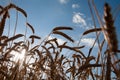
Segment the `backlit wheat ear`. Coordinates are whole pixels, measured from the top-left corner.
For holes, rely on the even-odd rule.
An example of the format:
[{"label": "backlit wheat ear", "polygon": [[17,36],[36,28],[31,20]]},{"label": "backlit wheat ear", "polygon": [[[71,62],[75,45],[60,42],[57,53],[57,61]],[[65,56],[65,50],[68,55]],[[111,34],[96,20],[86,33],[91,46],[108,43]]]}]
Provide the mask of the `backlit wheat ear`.
[{"label": "backlit wheat ear", "polygon": [[53,34],[58,34],[63,36],[67,39],[72,42],[74,42],[74,40],[66,34],[62,32],[58,31],[53,31]]},{"label": "backlit wheat ear", "polygon": [[31,38],[32,42],[30,43],[33,44],[34,43],[34,39],[41,39],[41,37],[34,35],[32,35],[28,38]]},{"label": "backlit wheat ear", "polygon": [[[109,50],[108,52],[110,51],[110,54],[112,52],[116,53],[116,52],[118,48],[118,44],[117,46],[118,43],[115,29],[114,24],[113,18],[111,13],[111,9],[109,5],[106,3],[105,2],[104,9],[104,15],[105,25],[103,29],[105,30],[103,31],[105,36],[106,41],[108,42]],[[106,76],[106,80],[111,80],[110,75],[111,77],[111,57],[109,53],[108,53],[107,57],[107,67]]]},{"label": "backlit wheat ear", "polygon": [[64,37],[69,40],[69,41],[74,42],[74,41],[71,37],[64,33],[59,30],[72,30],[74,29],[70,27],[66,27],[60,26],[61,27],[57,27],[53,29],[52,33],[54,34],[58,34]]},{"label": "backlit wheat ear", "polygon": [[64,26],[66,27],[62,26],[58,26],[60,27],[56,27],[52,30],[54,31],[63,30],[73,30],[73,28],[69,27]]},{"label": "backlit wheat ear", "polygon": [[27,13],[21,8],[20,8],[17,6],[13,4],[10,4],[8,5],[1,10],[3,11],[0,11],[0,15],[9,10],[13,8],[20,12],[26,17],[27,17]]},{"label": "backlit wheat ear", "polygon": [[4,13],[2,20],[1,18],[0,27],[0,36],[2,36],[4,29],[6,20],[8,16],[8,12],[6,10],[5,15]]},{"label": "backlit wheat ear", "polygon": [[32,25],[27,22],[28,23],[26,23],[28,27],[32,30],[32,31],[34,35],[35,31]]},{"label": "backlit wheat ear", "polygon": [[111,10],[110,6],[106,3],[104,7],[104,14],[105,26],[104,27],[105,31],[104,35],[105,33],[105,37],[107,41],[109,46],[109,50],[112,52],[116,52],[118,48],[118,44],[117,46],[118,43],[115,29],[114,24],[114,22],[112,16],[110,12]]},{"label": "backlit wheat ear", "polygon": [[12,37],[11,37],[4,42],[7,42],[12,41],[16,39],[24,36],[23,34],[18,34],[16,35]]}]

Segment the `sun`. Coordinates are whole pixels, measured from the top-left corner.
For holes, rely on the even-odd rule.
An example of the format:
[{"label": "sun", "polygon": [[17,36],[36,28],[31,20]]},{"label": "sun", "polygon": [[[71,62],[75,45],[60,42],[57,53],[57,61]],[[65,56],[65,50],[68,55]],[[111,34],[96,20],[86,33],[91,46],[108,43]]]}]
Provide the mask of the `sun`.
[{"label": "sun", "polygon": [[19,60],[20,64],[22,64],[25,58],[26,49],[22,49],[18,51],[12,50],[10,54],[12,55],[12,56],[11,60],[17,63]]}]

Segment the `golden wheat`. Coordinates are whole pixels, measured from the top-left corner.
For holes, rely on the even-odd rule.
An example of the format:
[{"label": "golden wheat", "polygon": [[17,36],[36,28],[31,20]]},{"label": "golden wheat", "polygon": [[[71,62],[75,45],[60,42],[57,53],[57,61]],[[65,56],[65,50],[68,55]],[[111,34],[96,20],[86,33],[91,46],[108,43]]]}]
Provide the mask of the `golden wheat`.
[{"label": "golden wheat", "polygon": [[[119,51],[118,48],[117,43],[118,45],[114,24],[114,22],[112,18],[112,14],[110,13],[110,9],[111,9],[108,4],[105,4],[104,14],[105,24],[107,26],[101,26],[101,28],[96,28],[88,30],[83,33],[83,36],[88,34],[92,32],[96,32],[96,39],[92,47],[88,50],[88,54],[87,53],[83,53],[82,49],[86,48],[87,47],[83,45],[71,46],[67,43],[69,42],[64,42],[63,44],[59,44],[59,42],[57,38],[48,39],[51,35],[56,34],[61,36],[65,38],[69,41],[74,42],[74,41],[70,36],[63,32],[63,31],[68,30],[73,30],[73,28],[65,26],[63,26],[55,27],[50,34],[46,38],[42,40],[40,36],[35,35],[35,30],[33,26],[29,23],[26,20],[26,25],[29,27],[32,32],[33,33],[28,35],[28,39],[19,41],[16,40],[24,36],[26,36],[26,34],[17,34],[10,37],[10,36],[3,35],[4,30],[5,26],[5,22],[9,17],[10,19],[10,15],[8,10],[13,9],[23,14],[23,16],[27,17],[27,13],[22,9],[15,5],[11,3],[4,7],[0,6],[0,17],[1,15],[0,30],[0,80],[43,80],[43,76],[46,80],[86,80],[90,79],[95,80],[101,79],[99,80],[109,80],[115,76],[110,75],[112,70],[115,75],[116,75],[115,79],[119,79],[120,75],[120,70],[116,68],[116,65],[118,65],[120,61],[120,60],[111,61],[112,56],[111,52],[115,52]],[[16,61],[11,60],[15,57],[9,54],[13,51],[21,52],[19,50],[22,46],[22,49],[26,49],[25,58],[22,60],[24,60],[22,64],[21,65],[20,60]],[[98,55],[97,57],[92,55],[92,51],[96,42],[97,41],[98,41],[99,51],[95,53]],[[99,40],[100,32],[103,32],[107,42],[108,46],[104,51],[103,47],[107,47],[105,45],[105,39],[103,39],[100,43]],[[41,43],[37,45],[34,45],[36,39],[41,40]],[[7,44],[11,42],[14,41],[11,46],[7,45]],[[70,50],[66,53],[64,53],[64,50]],[[95,27],[96,25],[94,19],[93,18],[94,24]],[[104,55],[100,53],[105,52]],[[71,54],[70,55],[72,56],[65,56],[67,55]],[[86,58],[86,54],[89,55]],[[93,8],[95,7],[94,5]],[[92,11],[92,6],[91,9]],[[16,22],[18,21],[17,19]],[[75,43],[70,43],[73,44]]]}]

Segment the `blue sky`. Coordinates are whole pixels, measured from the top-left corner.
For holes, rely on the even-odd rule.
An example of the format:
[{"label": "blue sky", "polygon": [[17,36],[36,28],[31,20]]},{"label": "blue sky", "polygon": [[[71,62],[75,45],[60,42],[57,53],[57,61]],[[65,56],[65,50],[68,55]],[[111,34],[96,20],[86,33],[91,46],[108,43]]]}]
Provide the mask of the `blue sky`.
[{"label": "blue sky", "polygon": [[[34,33],[42,37],[43,37],[49,34],[54,27],[61,26],[69,26],[74,28],[74,30],[72,31],[66,31],[67,34],[71,36],[74,40],[78,41],[80,37],[81,34],[86,30],[93,28],[94,24],[93,26],[91,15],[88,4],[87,0],[12,0],[10,1],[20,7],[26,11],[28,15],[27,20],[30,24],[34,26],[36,33]],[[103,7],[105,2],[108,2],[112,8],[113,10],[120,4],[120,0],[95,0],[95,3],[100,14],[101,18],[103,18]],[[90,34],[86,36],[81,40],[82,43],[86,45],[91,46],[95,39],[95,35],[91,34]],[[18,19],[18,31],[22,32],[25,28],[24,29],[26,19],[23,15],[19,14]],[[120,42],[120,34],[119,36],[120,30],[120,24],[119,22],[120,18],[120,14],[119,14],[116,19],[115,24],[117,32],[117,35]],[[9,3],[9,0],[0,0],[0,4],[5,6],[6,5]],[[14,23],[11,23],[13,26],[15,22],[15,12],[13,11],[11,15],[14,16],[11,18],[11,22],[14,22]],[[66,39],[62,38],[61,41],[63,41]],[[97,22],[97,24],[99,28],[99,24]],[[113,13],[114,15],[114,12]],[[119,44],[120,46],[120,43]]]}]

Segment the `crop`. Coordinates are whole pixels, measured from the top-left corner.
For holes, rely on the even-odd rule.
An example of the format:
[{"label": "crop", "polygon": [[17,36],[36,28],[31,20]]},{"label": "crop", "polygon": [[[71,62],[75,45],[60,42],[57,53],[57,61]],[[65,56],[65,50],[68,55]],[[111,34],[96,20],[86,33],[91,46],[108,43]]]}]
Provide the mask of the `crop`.
[{"label": "crop", "polygon": [[[71,42],[73,45],[75,41],[69,35],[64,32],[68,30],[70,31],[74,29],[72,27],[64,26],[60,26],[56,27],[52,30],[48,36],[43,39],[39,36],[35,34],[35,30],[33,26],[26,20],[25,24],[25,29],[24,33],[20,34],[16,33],[16,29],[18,28],[17,24],[18,20],[18,13],[21,13],[27,20],[27,13],[21,8],[11,3],[4,7],[0,5],[0,20],[1,18],[0,25],[0,80],[52,80],[86,80],[90,79],[95,80],[103,80],[120,79],[120,60],[118,56],[117,58],[117,55],[120,51],[119,49],[118,51],[118,43],[117,38],[113,17],[111,13],[111,9],[108,3],[105,3],[104,8],[104,15],[105,25],[103,25],[103,23],[99,16],[99,12],[98,12],[93,0],[92,1],[88,0],[88,3],[92,17],[94,25],[94,28],[88,30],[84,32],[82,36],[93,33],[94,31],[96,34],[96,39],[93,45],[89,50],[89,52],[87,56],[80,50],[86,47],[84,45],[80,45],[74,46],[69,45],[68,42]],[[10,20],[11,15],[10,12],[11,10],[15,9],[16,13],[16,20],[14,28],[14,30],[11,30],[11,26],[6,23]],[[59,35],[67,39],[67,42],[62,43],[64,44],[59,44],[59,40],[55,37],[53,38],[49,38],[53,35]],[[99,56],[92,56],[91,54],[93,49],[95,45],[96,42],[98,45],[98,52],[95,53]],[[63,53],[64,53],[64,50],[68,50],[72,52],[72,57],[70,58],[66,57]],[[95,22],[95,14],[99,22],[100,27],[98,29],[96,26]],[[6,35],[4,32],[7,24],[8,26],[8,31]],[[102,33],[103,35],[103,40],[99,41],[101,40],[99,38]],[[27,34],[28,29],[32,32],[31,34]],[[37,40],[39,42],[36,46],[35,44]],[[13,31],[13,34],[10,34],[11,31]],[[104,46],[107,49],[103,49]]]}]

